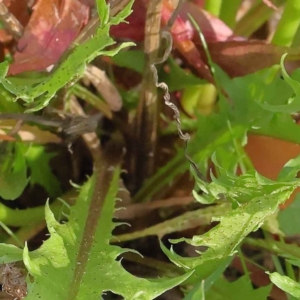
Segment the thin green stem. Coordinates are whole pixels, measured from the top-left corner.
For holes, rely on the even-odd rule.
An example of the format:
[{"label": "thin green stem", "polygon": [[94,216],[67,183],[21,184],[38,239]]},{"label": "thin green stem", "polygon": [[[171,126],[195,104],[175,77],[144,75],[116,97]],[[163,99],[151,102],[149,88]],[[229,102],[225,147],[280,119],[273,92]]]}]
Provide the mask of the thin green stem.
[{"label": "thin green stem", "polygon": [[286,273],[288,277],[289,277],[295,281],[296,281],[295,273],[294,272],[292,265],[288,260],[285,260]]},{"label": "thin green stem", "polygon": [[0,221],[0,225],[7,233],[10,237],[10,238],[14,240],[17,246],[22,247],[23,247],[23,243],[22,242],[18,237],[18,235],[17,237],[11,229],[10,231],[10,228],[6,226],[3,222]]},{"label": "thin green stem", "polygon": [[220,14],[221,9],[223,0],[206,0],[205,3],[205,10],[206,10],[216,16],[219,16]]},{"label": "thin green stem", "polygon": [[279,259],[278,256],[274,255],[271,255],[272,260],[275,267],[275,270],[279,273],[283,275],[284,275],[284,271],[281,264]]},{"label": "thin green stem", "polygon": [[[254,169],[254,167],[251,160],[248,156],[246,152],[239,142],[233,136],[232,140],[237,156],[238,154],[239,161],[239,165],[243,174],[244,174],[249,170]],[[232,132],[232,127],[230,122],[229,120],[227,121],[228,127],[230,132]]]},{"label": "thin green stem", "polygon": [[240,259],[243,270],[245,275],[249,278],[250,278],[250,274],[248,270],[244,255],[243,254],[240,247],[238,247],[238,252]]},{"label": "thin green stem", "polygon": [[287,244],[276,241],[272,241],[272,244],[267,241],[262,239],[255,239],[247,237],[244,241],[244,244],[246,244],[253,247],[266,250],[267,251],[276,255],[283,256],[289,255],[294,257],[298,259],[300,258],[299,247],[295,245],[291,244]]},{"label": "thin green stem", "polygon": [[205,51],[206,55],[210,68],[213,77],[215,82],[215,86],[212,86],[208,85],[208,88],[206,88],[202,96],[205,100],[205,98],[210,99],[211,107],[213,107],[213,104],[216,100],[218,95],[221,96],[221,90],[220,85],[215,75],[215,71],[214,64],[211,57],[205,38],[199,26],[192,17],[190,14],[189,17],[193,25],[196,29],[199,35],[202,44]]},{"label": "thin green stem", "polygon": [[300,45],[300,26],[299,26],[297,31],[295,35],[293,40],[292,47],[299,47]]},{"label": "thin green stem", "polygon": [[182,174],[187,171],[188,167],[186,160],[184,156],[184,150],[179,150],[176,156],[164,167],[157,172],[151,177],[145,181],[141,189],[134,195],[133,199],[133,203],[147,202],[149,200],[158,192],[162,190],[171,183],[178,175]]},{"label": "thin green stem", "polygon": [[216,76],[215,71],[214,63],[210,54],[209,49],[204,36],[198,24],[190,14],[189,13],[189,18],[196,29],[199,35],[199,37],[200,39],[205,52],[210,69],[215,82],[215,86],[217,90],[218,95],[220,96],[222,95],[221,90],[221,88]]},{"label": "thin green stem", "polygon": [[202,280],[201,283],[202,298],[202,300],[205,300],[205,280]]},{"label": "thin green stem", "polygon": [[[275,267],[275,270],[279,273],[283,275],[284,275],[284,271],[282,267],[281,263],[278,256],[273,254],[272,253],[271,257]],[[264,230],[263,229],[263,233],[265,237],[267,244],[268,242],[271,246],[273,244],[274,240],[271,234],[268,232]]]},{"label": "thin green stem", "polygon": [[[295,281],[297,280],[292,265],[289,261],[285,259],[284,264],[285,262],[286,273],[289,277]],[[284,240],[282,236],[278,237],[280,238],[280,243],[285,244]]]},{"label": "thin green stem", "polygon": [[220,19],[224,21],[230,28],[234,28],[234,27],[236,23],[236,18],[237,12],[239,8],[242,1],[243,0],[231,0],[229,6],[227,1],[223,1],[221,8],[220,15],[219,14]]},{"label": "thin green stem", "polygon": [[287,0],[284,11],[278,25],[272,40],[272,43],[277,45],[284,46],[289,46],[292,44],[295,37],[297,33],[300,23],[300,1],[298,0]]},{"label": "thin green stem", "polygon": [[[262,1],[258,1],[256,5],[253,5],[251,9],[247,12],[243,18],[237,22],[235,27],[234,30],[235,34],[242,36],[248,37],[263,25],[270,17],[274,12],[272,9],[265,5]],[[285,0],[273,0],[272,3],[278,7],[282,5],[287,1]]]}]

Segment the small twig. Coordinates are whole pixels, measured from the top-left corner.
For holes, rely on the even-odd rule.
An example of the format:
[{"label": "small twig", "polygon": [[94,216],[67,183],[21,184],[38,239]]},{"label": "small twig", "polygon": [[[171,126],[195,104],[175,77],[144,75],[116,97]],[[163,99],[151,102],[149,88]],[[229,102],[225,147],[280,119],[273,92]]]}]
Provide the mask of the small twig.
[{"label": "small twig", "polygon": [[18,120],[11,130],[9,131],[8,135],[13,136],[17,134],[21,128],[23,123],[23,121],[22,120]]},{"label": "small twig", "polygon": [[[99,138],[95,132],[96,128],[94,128],[94,130],[90,132],[83,133],[82,136],[85,142],[93,157],[95,164],[99,159],[100,156],[101,158],[100,142]],[[72,96],[70,102],[70,108],[71,112],[79,117],[84,117],[86,118],[84,111],[74,96]]]},{"label": "small twig", "polygon": [[23,34],[24,29],[22,25],[13,14],[12,15],[6,6],[3,2],[4,1],[0,1],[0,19],[3,24],[7,30],[13,37],[14,39],[18,40]]},{"label": "small twig", "polygon": [[41,125],[48,126],[56,128],[60,128],[64,133],[71,137],[71,140],[73,140],[82,134],[95,131],[98,125],[98,123],[103,114],[100,113],[90,117],[84,116],[74,116],[66,115],[64,119],[51,119],[31,114],[24,114],[4,113],[0,115],[0,120],[7,120],[11,119],[16,120],[29,122],[33,122]]},{"label": "small twig", "polygon": [[100,94],[104,98],[110,109],[110,110],[115,112],[120,110],[121,109],[123,104],[122,102],[122,98],[119,92],[108,77],[107,76],[105,72],[95,66],[91,65],[88,65],[86,69],[84,74],[91,82],[95,87]]},{"label": "small twig", "polygon": [[20,113],[0,113],[0,120],[20,120],[28,122],[33,122],[41,125],[53,127],[58,127],[56,128],[62,127],[63,121],[58,119],[59,120],[48,119],[44,117],[38,116],[32,114]]},{"label": "small twig", "polygon": [[189,197],[176,197],[160,200],[156,200],[152,202],[146,203],[137,203],[123,206],[123,209],[117,210],[115,212],[115,217],[120,219],[127,220],[133,219],[140,218],[148,214],[154,210],[158,209],[163,208],[178,206],[185,206],[195,201],[195,198],[191,196],[187,196]]},{"label": "small twig", "polygon": [[174,11],[173,12],[171,17],[166,25],[166,27],[170,29],[173,25],[175,21],[178,16],[184,2],[184,0],[179,0],[177,5]]}]

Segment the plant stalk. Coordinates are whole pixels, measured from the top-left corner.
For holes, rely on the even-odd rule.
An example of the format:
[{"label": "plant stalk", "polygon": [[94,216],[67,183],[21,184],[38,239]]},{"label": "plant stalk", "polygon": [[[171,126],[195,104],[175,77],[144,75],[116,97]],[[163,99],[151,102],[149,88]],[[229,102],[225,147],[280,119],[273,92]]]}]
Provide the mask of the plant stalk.
[{"label": "plant stalk", "polygon": [[206,0],[205,3],[205,10],[206,10],[216,16],[219,16],[221,11],[222,3],[224,1],[220,0]]},{"label": "plant stalk", "polygon": [[220,19],[226,23],[230,28],[234,28],[234,27],[236,23],[236,17],[237,13],[242,1],[240,0],[231,0],[230,3],[230,5],[224,1],[223,1],[220,12]]},{"label": "plant stalk", "polygon": [[147,11],[145,29],[144,51],[145,53],[145,66],[142,84],[142,88],[135,124],[135,141],[134,143],[139,145],[132,145],[131,154],[132,152],[131,174],[134,174],[132,179],[133,183],[130,189],[134,191],[138,190],[146,178],[153,175],[155,167],[155,157],[157,142],[158,114],[157,92],[157,88],[155,84],[151,67],[157,59],[160,43],[160,29],[162,5],[162,0],[154,0],[149,2]]},{"label": "plant stalk", "polygon": [[[272,9],[267,6],[261,1],[260,1],[250,9],[241,20],[239,20],[234,28],[234,30],[235,34],[241,36],[248,37],[261,27],[270,17],[274,12]],[[273,0],[272,3],[278,7],[282,5],[287,1],[285,0]]]},{"label": "plant stalk", "polygon": [[272,40],[272,43],[276,45],[285,46],[289,46],[292,44],[295,37],[297,33],[300,23],[300,17],[299,19],[300,11],[300,1],[298,0],[287,0],[284,11],[278,25]]}]

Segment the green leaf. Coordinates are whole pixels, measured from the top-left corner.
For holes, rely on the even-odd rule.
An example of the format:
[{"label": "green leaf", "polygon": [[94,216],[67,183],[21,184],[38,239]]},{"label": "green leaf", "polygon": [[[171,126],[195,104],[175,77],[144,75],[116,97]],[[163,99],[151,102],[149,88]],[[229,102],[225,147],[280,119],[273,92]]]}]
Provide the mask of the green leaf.
[{"label": "green leaf", "polygon": [[[265,70],[242,77],[231,79],[216,65],[218,81],[227,94],[232,103],[229,104],[227,99],[221,96],[218,108],[218,113],[215,112],[208,116],[199,115],[195,121],[188,124],[193,125],[186,128],[190,131],[196,131],[188,145],[188,153],[204,174],[207,172],[207,161],[213,152],[217,151],[216,156],[224,168],[234,170],[238,161],[238,155],[235,150],[233,141],[236,140],[240,146],[244,146],[245,137],[249,131],[274,137],[293,142],[300,143],[300,126],[296,124],[289,113],[272,112],[261,106],[261,103],[267,102],[271,105],[284,104],[293,95],[293,91],[289,85],[278,76],[270,79],[269,70]],[[177,154],[169,163],[165,165],[152,177],[145,181],[144,185],[134,197],[134,202],[145,201],[166,187],[177,176],[184,173],[189,167],[182,150],[180,149]],[[232,129],[228,128],[228,121],[231,125]],[[299,71],[296,75],[300,78],[300,73]],[[176,126],[174,126],[174,133],[176,129]],[[206,201],[210,200],[206,197]]]},{"label": "green leaf", "polygon": [[196,76],[191,73],[186,71],[177,64],[175,60],[170,57],[168,60],[168,65],[169,69],[168,72],[160,72],[159,77],[161,81],[165,82],[168,86],[170,92],[180,90],[186,87],[191,86],[198,85],[205,82],[205,81],[200,79]]},{"label": "green leaf", "polygon": [[289,236],[297,234],[299,234],[300,222],[299,214],[300,206],[300,194],[298,193],[295,200],[286,208],[283,210],[281,210],[278,216],[278,220],[280,225],[280,229],[287,235]]},{"label": "green leaf", "polygon": [[300,157],[290,160],[284,167],[281,173],[285,173],[287,168],[294,177],[289,177],[288,180],[284,176],[283,180],[273,181],[262,176],[253,170],[239,176],[237,176],[227,171],[219,165],[214,156],[213,156],[212,160],[217,169],[219,174],[218,179],[211,173],[212,182],[208,184],[196,177],[197,184],[199,185],[200,189],[206,193],[201,197],[207,198],[208,204],[219,198],[230,200],[231,202],[244,203],[250,201],[255,197],[259,197],[265,194],[270,194],[277,190],[278,192],[282,193],[287,192],[287,199],[290,192],[292,190],[299,185],[299,180],[294,178],[300,168]]},{"label": "green leaf", "polygon": [[1,164],[0,169],[0,195],[3,199],[8,200],[14,200],[20,196],[28,183],[26,162],[22,152],[22,145],[18,143],[10,144],[2,142],[0,146],[0,152],[2,152],[0,156],[0,160]]},{"label": "green leaf", "polygon": [[112,57],[112,61],[119,66],[122,67],[126,68],[131,69],[139,73],[142,73],[144,69],[145,59],[145,55],[143,51],[139,50],[129,50],[127,51],[123,51],[118,53],[114,56]]},{"label": "green leaf", "polygon": [[[94,174],[82,188],[75,205],[71,209],[68,223],[60,224],[56,221],[47,204],[46,209],[46,216],[47,226],[51,236],[40,248],[30,253],[25,247],[23,257],[25,265],[34,280],[28,281],[28,294],[26,300],[36,299],[53,300],[51,299],[63,300],[70,299],[74,300],[97,299],[106,291],[111,291],[125,299],[153,299],[165,291],[185,280],[189,274],[177,278],[156,280],[151,281],[133,276],[125,270],[116,258],[127,250],[109,244],[111,233],[116,225],[112,221],[119,180],[120,170],[119,166],[108,172],[105,166],[105,173],[98,174]],[[100,202],[103,195],[102,209],[90,213],[90,207],[94,200]],[[99,185],[99,178],[105,175],[109,185],[105,188],[107,192]],[[99,212],[99,217],[95,218]]]},{"label": "green leaf", "polygon": [[223,273],[230,264],[232,260],[232,257],[230,257],[222,263],[204,282],[200,282],[197,284],[195,286],[188,294],[184,299],[185,300],[197,300],[206,298],[206,294],[219,279],[222,275]]},{"label": "green leaf", "polygon": [[278,180],[281,181],[289,181],[294,180],[297,175],[298,171],[298,166],[300,166],[300,156],[297,157],[288,161],[285,165],[281,171],[278,176]]},{"label": "green leaf", "polygon": [[96,2],[97,6],[97,10],[99,18],[101,25],[101,27],[103,27],[108,23],[109,19],[110,8],[109,5],[107,5],[105,0],[97,0]]},{"label": "green leaf", "polygon": [[[287,54],[282,56],[280,64],[281,65],[282,75],[284,79],[284,82],[277,77],[271,84],[267,84],[268,88],[265,92],[263,92],[259,95],[255,92],[259,99],[258,103],[260,104],[262,108],[271,112],[288,113],[292,113],[296,112],[300,110],[300,86],[299,82],[291,78],[286,71],[284,65],[284,59]],[[289,86],[294,93],[294,95],[286,96],[291,93],[285,95],[281,93],[285,90],[284,85],[288,88]],[[271,96],[275,91],[280,93],[275,94],[273,98]],[[268,90],[273,88],[273,92]]]},{"label": "green leaf", "polygon": [[124,20],[132,13],[132,7],[134,0],[132,0],[115,16],[110,18],[109,23],[111,25],[117,25],[123,22],[128,23]]},{"label": "green leaf", "polygon": [[[283,181],[274,181],[267,179],[253,171],[250,171],[240,177],[222,170],[221,176],[213,179],[212,183],[205,183],[197,179],[204,191],[207,191],[207,197],[220,197],[221,194],[223,199],[230,199],[239,204],[236,209],[233,209],[220,218],[219,224],[203,235],[195,236],[191,239],[182,239],[174,240],[173,244],[184,241],[194,246],[200,246],[208,249],[197,258],[184,258],[169,250],[162,246],[163,252],[176,264],[188,270],[195,269],[194,273],[191,280],[202,280],[209,276],[222,263],[230,256],[234,255],[236,248],[248,234],[258,229],[262,225],[266,218],[274,213],[279,205],[283,203],[300,184],[300,180],[296,179],[289,182]],[[295,170],[300,168],[300,166],[292,162],[287,165],[294,165]],[[296,157],[295,161],[299,160]]]},{"label": "green leaf", "polygon": [[297,298],[298,300],[300,297],[300,284],[289,277],[282,275],[276,272],[272,273],[267,272],[269,275],[271,282],[274,284],[282,290]]},{"label": "green leaf", "polygon": [[[21,85],[15,84],[4,76],[7,69],[7,64],[3,65],[0,64],[0,81],[4,87],[19,98],[26,102],[30,107],[28,111],[36,111],[41,109],[48,105],[50,101],[55,95],[59,89],[63,87],[68,83],[78,80],[83,74],[86,64],[90,63],[94,58],[100,55],[113,56],[124,48],[135,44],[129,42],[121,44],[112,50],[104,50],[109,46],[115,44],[114,40],[109,35],[110,26],[122,22],[127,15],[131,12],[131,8],[133,1],[131,1],[122,12],[105,24],[102,24],[91,38],[85,42],[72,48],[69,54],[54,70],[49,76],[39,83],[31,85]],[[103,16],[104,20],[107,13],[105,1],[99,0],[98,3],[98,7]]]},{"label": "green leaf", "polygon": [[23,250],[13,245],[5,244],[0,244],[0,264],[11,263],[15,262],[20,261],[22,260]]},{"label": "green leaf", "polygon": [[295,266],[300,267],[300,259],[287,259],[287,261],[291,264]]},{"label": "green leaf", "polygon": [[55,153],[47,153],[44,147],[40,145],[30,145],[29,148],[24,149],[24,154],[28,167],[30,170],[30,182],[32,185],[37,184],[41,185],[47,192],[51,197],[57,197],[62,194],[62,192],[59,181],[57,179],[51,171],[50,165],[50,161],[55,155]]},{"label": "green leaf", "polygon": [[284,60],[287,55],[288,54],[284,54],[281,58],[280,64],[283,77],[288,84],[290,85],[294,92],[299,102],[300,98],[300,85],[297,81],[292,79],[288,74],[285,69],[284,64]]},{"label": "green leaf", "polygon": [[284,140],[296,143],[300,143],[300,126],[293,120],[289,114],[286,114],[274,113],[272,117],[269,120],[268,124],[266,124],[262,127],[255,127],[251,128],[251,132],[255,133],[256,134],[264,135]]},{"label": "green leaf", "polygon": [[247,276],[243,276],[233,282],[228,282],[226,279],[222,278],[209,290],[205,296],[205,300],[225,300],[223,299],[232,300],[240,300],[242,295],[243,300],[262,300],[267,299],[272,287],[272,285],[265,286],[257,289],[254,289],[251,283],[251,280]]},{"label": "green leaf", "polygon": [[[227,119],[234,124],[243,124],[253,133],[265,135],[293,142],[300,143],[300,128],[287,112],[274,112],[262,107],[261,103],[267,103],[270,105],[286,105],[288,99],[293,96],[293,90],[287,83],[279,77],[269,79],[269,70],[265,70],[242,77],[238,77],[233,79],[229,78],[220,68],[216,66],[218,70],[218,79],[232,102],[232,106],[228,108],[228,114]],[[293,72],[292,76],[295,80],[300,81],[300,70]],[[193,126],[189,126],[187,130],[198,130],[197,122],[192,122]],[[222,104],[223,99],[219,104]]]},{"label": "green leaf", "polygon": [[16,112],[22,112],[23,109],[21,107],[15,100],[13,96],[2,86],[0,84],[0,95],[1,99],[0,104],[0,113],[5,113],[5,112],[9,113]]}]

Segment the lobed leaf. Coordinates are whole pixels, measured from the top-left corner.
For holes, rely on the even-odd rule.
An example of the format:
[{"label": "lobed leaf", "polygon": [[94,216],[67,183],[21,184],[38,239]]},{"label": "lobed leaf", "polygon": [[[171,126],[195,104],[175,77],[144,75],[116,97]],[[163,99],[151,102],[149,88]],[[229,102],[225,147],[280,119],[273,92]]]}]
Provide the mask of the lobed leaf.
[{"label": "lobed leaf", "polygon": [[[116,225],[112,222],[116,195],[118,190],[120,167],[109,169],[105,168],[106,176],[110,180],[106,189],[99,187],[99,176],[105,174],[94,174],[82,188],[75,205],[71,209],[68,223],[60,224],[56,221],[47,204],[46,209],[46,216],[47,226],[51,236],[40,248],[30,253],[26,246],[23,255],[24,263],[33,279],[28,281],[28,294],[26,300],[39,298],[47,300],[55,299],[59,300],[76,299],[99,299],[102,293],[110,291],[121,296],[125,299],[153,299],[168,289],[185,280],[189,274],[176,278],[151,281],[133,276],[125,270],[116,258],[126,250],[110,244],[111,232]],[[90,211],[93,201],[103,202],[102,209]],[[102,196],[106,197],[103,199],[97,199]]]},{"label": "lobed leaf", "polygon": [[242,294],[244,300],[258,300],[267,299],[271,290],[272,285],[270,285],[256,289],[253,288],[251,281],[247,276],[243,276],[233,282],[228,282],[226,279],[222,278],[206,293],[205,298],[207,300],[221,300],[225,299],[236,300],[240,300]]},{"label": "lobed leaf", "polygon": [[[195,270],[191,280],[203,280],[208,276],[225,260],[230,256],[234,255],[236,248],[249,233],[256,230],[262,225],[266,218],[275,212],[278,206],[284,202],[289,197],[296,187],[300,186],[300,179],[293,179],[289,181],[273,181],[253,172],[249,172],[241,176],[226,174],[230,177],[222,176],[218,179],[214,178],[212,183],[207,183],[198,181],[208,194],[208,196],[216,196],[221,191],[223,198],[233,200],[239,203],[244,202],[219,219],[219,224],[205,234],[199,236],[195,236],[191,239],[180,239],[172,241],[176,243],[184,241],[194,246],[200,246],[206,249],[199,257],[193,258],[183,258],[162,245],[163,250],[174,263],[188,270]],[[294,170],[300,170],[300,164],[294,164],[292,159],[284,168],[289,168],[293,165]],[[299,158],[294,159],[297,163]]]}]

